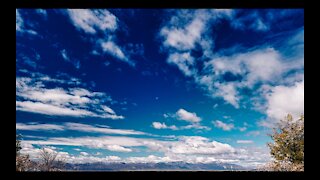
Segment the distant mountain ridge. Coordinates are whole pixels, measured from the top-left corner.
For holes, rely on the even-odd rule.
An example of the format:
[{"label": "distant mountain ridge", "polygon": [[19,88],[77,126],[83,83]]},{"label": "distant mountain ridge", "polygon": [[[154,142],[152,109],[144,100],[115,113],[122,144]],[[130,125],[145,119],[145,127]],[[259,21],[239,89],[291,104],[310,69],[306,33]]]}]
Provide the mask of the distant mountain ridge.
[{"label": "distant mountain ridge", "polygon": [[164,163],[166,162],[152,163],[103,163],[99,162],[97,163],[72,164],[66,164],[66,168],[67,170],[92,171],[154,171],[184,171],[182,170],[188,171],[192,171],[215,170],[223,170],[227,171],[238,170],[250,170],[246,168],[239,165],[238,165],[227,163],[216,162],[212,163],[197,163],[175,162],[170,162]]}]

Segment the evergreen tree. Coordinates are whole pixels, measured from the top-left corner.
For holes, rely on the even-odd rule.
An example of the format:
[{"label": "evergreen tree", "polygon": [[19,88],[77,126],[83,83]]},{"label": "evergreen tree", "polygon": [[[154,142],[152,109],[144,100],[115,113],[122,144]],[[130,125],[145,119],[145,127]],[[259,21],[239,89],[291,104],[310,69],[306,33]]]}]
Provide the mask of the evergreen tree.
[{"label": "evergreen tree", "polygon": [[270,170],[283,171],[304,171],[304,116],[302,115],[299,119],[295,120],[293,119],[292,115],[288,114],[286,118],[278,123],[277,127],[273,129],[273,134],[269,135],[275,143],[268,143],[270,150],[271,156],[275,159],[269,166]]}]

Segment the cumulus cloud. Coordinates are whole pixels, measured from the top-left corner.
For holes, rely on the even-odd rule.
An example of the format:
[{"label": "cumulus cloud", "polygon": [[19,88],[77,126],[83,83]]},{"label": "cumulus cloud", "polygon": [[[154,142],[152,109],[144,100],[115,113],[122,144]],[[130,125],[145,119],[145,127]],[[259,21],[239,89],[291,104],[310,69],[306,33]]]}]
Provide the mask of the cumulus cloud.
[{"label": "cumulus cloud", "polygon": [[223,162],[235,163],[237,164],[254,166],[258,164],[262,164],[271,159],[270,158],[268,150],[256,148],[254,147],[237,149],[227,144],[211,140],[207,138],[199,136],[181,136],[174,140],[158,140],[147,138],[134,138],[110,136],[104,136],[100,137],[89,137],[67,138],[50,138],[45,141],[41,140],[34,141],[26,140],[22,140],[23,152],[28,152],[35,156],[36,153],[34,145],[58,145],[81,146],[98,149],[102,149],[120,152],[125,152],[129,153],[133,151],[132,147],[147,147],[152,152],[160,152],[164,154],[164,156],[159,156],[151,155],[139,157],[131,156],[127,158],[120,158],[116,156],[99,157],[95,157],[87,155],[73,156],[67,153],[63,153],[68,156],[67,160],[72,163],[87,162],[100,162],[107,159],[107,162],[144,163],[142,162],[170,162],[181,161],[191,163],[200,163]]},{"label": "cumulus cloud", "polygon": [[303,114],[304,114],[304,81],[300,81],[302,82],[297,82],[292,86],[276,86],[272,88],[271,92],[266,95],[267,103],[267,108],[266,112],[269,118],[273,119],[277,121],[284,118],[287,114],[291,114],[296,118]]},{"label": "cumulus cloud", "polygon": [[229,145],[228,144],[220,143],[216,141],[209,141],[209,139],[199,136],[194,136],[190,137],[184,136],[182,137],[181,137],[179,142],[175,143],[170,149],[171,154],[172,153],[181,154],[214,154],[231,153],[235,151],[235,149]]},{"label": "cumulus cloud", "polygon": [[225,131],[229,131],[233,129],[234,129],[234,124],[230,123],[230,124],[225,123],[219,120],[215,120],[217,121],[212,121],[212,123],[213,123],[215,127],[222,129]]},{"label": "cumulus cloud", "polygon": [[199,123],[201,120],[201,118],[196,115],[196,113],[186,111],[185,109],[180,109],[176,112],[177,118],[177,119],[185,121],[192,123]]},{"label": "cumulus cloud", "polygon": [[174,125],[168,126],[164,123],[157,122],[153,122],[152,126],[157,129],[164,129],[181,130],[190,129],[207,130],[211,130],[211,128],[206,126],[201,125],[200,123],[202,119],[201,118],[197,116],[197,114],[193,112],[189,112],[186,110],[181,108],[175,113],[167,113],[163,114],[163,117],[166,118],[171,118],[175,119],[189,123],[188,125],[180,126],[178,127]]},{"label": "cumulus cloud", "polygon": [[183,136],[179,137],[177,141],[171,141],[157,140],[150,138],[137,138],[129,137],[107,136],[102,136],[98,137],[87,137],[65,138],[50,138],[46,140],[25,140],[24,142],[29,144],[40,145],[58,145],[77,146],[81,146],[98,149],[102,149],[119,152],[133,152],[129,147],[135,147],[144,146],[148,148],[153,151],[157,151],[162,152],[168,154],[201,154],[205,155],[212,154],[212,155],[217,154],[234,153],[235,149],[229,145],[215,141],[211,141],[207,138],[202,137],[198,136]]},{"label": "cumulus cloud", "polygon": [[[221,98],[226,102],[236,108],[243,107],[247,103],[247,98],[243,96],[242,91],[253,92],[251,104],[255,109],[258,103],[264,100],[264,94],[255,90],[260,88],[263,85],[269,85],[273,86],[294,84],[295,82],[303,80],[304,56],[304,29],[293,30],[281,38],[274,38],[274,41],[263,44],[257,44],[251,47],[245,48],[237,45],[214,52],[214,38],[211,33],[219,23],[221,19],[226,20],[226,23],[230,23],[231,27],[237,30],[242,29],[250,29],[259,32],[267,31],[271,28],[272,22],[290,17],[294,14],[290,10],[276,11],[272,11],[265,16],[259,11],[254,10],[244,13],[240,10],[183,10],[175,12],[161,29],[159,34],[163,39],[163,48],[168,54],[167,62],[178,67],[181,72],[186,76],[193,78],[195,82],[205,91],[207,95],[213,98]],[[193,56],[193,51],[200,51],[202,55],[198,57]]]},{"label": "cumulus cloud", "polygon": [[158,129],[165,129],[178,130],[178,128],[174,125],[168,126],[164,123],[157,122],[153,122],[152,125],[153,128]]},{"label": "cumulus cloud", "polygon": [[[122,119],[125,117],[117,115],[112,109],[106,106],[102,105],[110,99],[105,93],[97,92],[93,92],[83,88],[79,88],[75,87],[67,89],[59,87],[51,88],[46,88],[46,80],[44,81],[41,79],[45,77],[35,77],[31,78],[27,77],[17,77],[16,80],[16,109],[22,111],[51,115],[62,116],[89,117],[94,117],[116,119]],[[50,77],[46,77],[50,80]]]}]

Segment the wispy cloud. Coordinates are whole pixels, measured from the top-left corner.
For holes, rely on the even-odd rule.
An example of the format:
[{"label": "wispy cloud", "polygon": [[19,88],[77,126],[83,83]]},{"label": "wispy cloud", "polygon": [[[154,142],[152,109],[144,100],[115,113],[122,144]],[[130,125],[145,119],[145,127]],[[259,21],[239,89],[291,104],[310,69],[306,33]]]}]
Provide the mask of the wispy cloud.
[{"label": "wispy cloud", "polygon": [[[294,14],[290,10],[263,12],[253,10],[245,13],[240,10],[182,10],[176,11],[160,30],[159,34],[163,41],[162,47],[168,54],[167,62],[178,67],[181,72],[186,76],[190,77],[205,91],[207,95],[213,98],[221,98],[226,102],[236,108],[240,108],[246,103],[242,91],[246,90],[254,93],[250,106],[255,108],[257,102],[266,100],[263,94],[258,91],[253,91],[264,85],[269,85],[274,86],[288,84],[293,84],[304,78],[300,73],[296,75],[291,72],[303,70],[303,49],[304,47],[303,30],[293,30],[289,33],[281,38],[277,37],[272,42],[269,38],[267,43],[256,44],[251,47],[245,48],[238,45],[213,52],[215,42],[211,32],[224,18],[225,23],[230,23],[231,27],[236,30],[245,29],[250,29],[260,33],[268,31],[274,27],[272,22],[290,17]],[[198,58],[193,55],[193,51],[199,51],[203,54]],[[265,115],[267,113],[264,108]],[[260,100],[253,100],[255,98]]]},{"label": "wispy cloud", "polygon": [[16,123],[16,129],[19,130],[23,130],[40,131],[44,131],[42,130],[49,131],[63,131],[64,129],[64,127],[60,125],[52,124],[28,124],[20,123]]},{"label": "wispy cloud", "polygon": [[125,55],[118,45],[117,46],[114,42],[110,41],[106,41],[108,42],[101,42],[101,46],[103,51],[108,53],[117,58],[125,62],[126,62],[132,66],[136,65],[135,64],[134,62],[129,60]]},{"label": "wispy cloud", "polygon": [[[64,116],[87,117],[94,117],[116,119],[122,119],[125,117],[117,115],[113,110],[111,110],[108,106],[102,105],[110,99],[105,93],[99,92],[93,92],[83,88],[77,88],[73,87],[68,89],[62,88],[62,86],[53,88],[47,88],[45,82],[35,77],[33,79],[26,77],[16,77],[16,93],[17,97],[16,104],[16,109],[21,111],[25,111],[43,114],[52,115]],[[51,78],[47,76],[49,79]]]},{"label": "wispy cloud", "polygon": [[237,140],[236,142],[239,144],[250,144],[255,143],[251,140]]},{"label": "wispy cloud", "polygon": [[79,69],[81,64],[80,65],[80,61],[70,56],[70,55],[67,51],[66,49],[62,49],[60,52],[61,56],[62,56],[63,60],[69,63],[72,63],[73,64],[75,68]]},{"label": "wispy cloud", "polygon": [[132,130],[128,129],[115,129],[108,127],[110,126],[95,125],[85,124],[81,123],[67,122],[60,124],[56,124],[42,123],[42,124],[34,122],[35,123],[16,123],[16,129],[18,130],[39,131],[47,131],[49,132],[53,130],[59,131],[63,131],[70,130],[83,132],[90,133],[111,134],[128,135],[147,135],[146,133],[139,131]]},{"label": "wispy cloud", "polygon": [[108,134],[114,134],[131,135],[145,135],[146,133],[138,131],[133,130],[121,129],[113,129],[108,127],[104,127],[94,126],[86,124],[78,123],[73,123],[69,122],[64,124],[66,126],[65,128],[69,130],[75,130],[85,132],[89,132],[93,133],[93,132],[97,133]]},{"label": "wispy cloud", "polygon": [[230,123],[228,124],[223,122],[219,120],[216,120],[211,122],[213,123],[215,127],[222,129],[225,131],[229,131],[233,129],[234,129],[234,124]]},{"label": "wispy cloud", "polygon": [[[109,54],[117,59],[127,63],[132,66],[135,66],[135,62],[131,60],[126,52],[124,52],[124,49],[118,45],[115,41],[115,31],[119,28],[118,23],[119,19],[113,14],[107,10],[100,10],[94,9],[96,10],[82,9],[68,9],[66,11],[71,21],[76,28],[84,33],[92,35],[92,38],[94,38],[94,42],[98,44],[99,49],[103,52]],[[94,50],[95,55],[100,53],[98,51]],[[98,35],[99,33],[103,34],[103,37]]]},{"label": "wispy cloud", "polygon": [[115,31],[117,28],[117,20],[116,16],[115,16],[107,10],[99,10],[79,9],[68,9],[67,12],[74,26],[83,31],[86,33],[94,34],[98,31],[107,31],[105,30],[111,31]]},{"label": "wispy cloud", "polygon": [[17,8],[16,10],[16,32],[23,33],[27,33],[32,35],[36,35],[39,34],[35,31],[31,29],[28,29],[24,26],[26,26],[25,21],[24,21],[20,12]]}]

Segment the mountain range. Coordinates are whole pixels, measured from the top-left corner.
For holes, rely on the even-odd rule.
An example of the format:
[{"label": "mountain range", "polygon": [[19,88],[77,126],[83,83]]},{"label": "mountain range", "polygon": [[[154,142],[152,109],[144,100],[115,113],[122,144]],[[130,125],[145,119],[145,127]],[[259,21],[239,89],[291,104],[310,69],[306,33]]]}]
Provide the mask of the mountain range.
[{"label": "mountain range", "polygon": [[233,171],[237,171],[248,170],[250,169],[234,164],[217,162],[209,163],[198,163],[176,162],[170,162],[148,163],[123,163],[125,162],[117,163],[108,163],[99,162],[95,163],[73,164],[66,164],[66,170],[87,171]]}]

